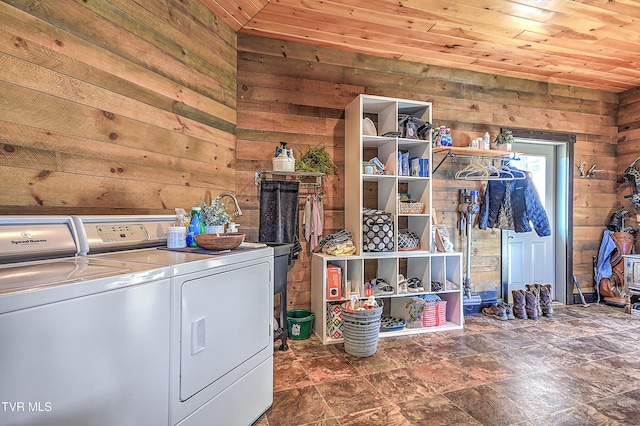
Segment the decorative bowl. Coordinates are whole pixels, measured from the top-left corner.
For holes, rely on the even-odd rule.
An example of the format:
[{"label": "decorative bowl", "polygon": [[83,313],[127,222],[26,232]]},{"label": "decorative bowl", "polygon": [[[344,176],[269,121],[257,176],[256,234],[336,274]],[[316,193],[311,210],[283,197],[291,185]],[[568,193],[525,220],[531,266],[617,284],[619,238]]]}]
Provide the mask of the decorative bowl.
[{"label": "decorative bowl", "polygon": [[200,234],[195,236],[196,241],[200,247],[209,250],[228,250],[236,248],[244,241],[246,234],[242,233],[227,233],[225,234]]}]

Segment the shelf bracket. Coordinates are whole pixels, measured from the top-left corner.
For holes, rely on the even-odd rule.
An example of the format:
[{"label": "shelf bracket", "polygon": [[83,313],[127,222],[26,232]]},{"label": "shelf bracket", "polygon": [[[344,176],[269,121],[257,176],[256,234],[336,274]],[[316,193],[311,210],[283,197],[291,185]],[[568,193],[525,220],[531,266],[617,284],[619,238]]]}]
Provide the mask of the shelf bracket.
[{"label": "shelf bracket", "polygon": [[447,158],[452,157],[452,158],[455,157],[455,154],[450,151],[452,150],[449,150],[433,170],[432,173],[435,174],[435,173],[444,162]]}]

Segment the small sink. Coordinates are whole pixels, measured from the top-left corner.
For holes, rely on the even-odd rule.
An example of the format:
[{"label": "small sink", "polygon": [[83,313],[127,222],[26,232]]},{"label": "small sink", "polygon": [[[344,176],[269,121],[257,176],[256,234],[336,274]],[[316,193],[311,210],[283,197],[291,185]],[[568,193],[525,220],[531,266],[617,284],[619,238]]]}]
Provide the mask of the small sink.
[{"label": "small sink", "polygon": [[240,247],[247,248],[257,248],[266,246],[274,248],[274,257],[278,257],[286,254],[287,256],[290,252],[291,248],[294,245],[291,243],[265,242],[248,242],[244,241]]},{"label": "small sink", "polygon": [[274,256],[276,257],[287,254],[288,255],[293,245],[292,243],[288,243],[268,242],[264,242],[262,243],[274,249]]}]

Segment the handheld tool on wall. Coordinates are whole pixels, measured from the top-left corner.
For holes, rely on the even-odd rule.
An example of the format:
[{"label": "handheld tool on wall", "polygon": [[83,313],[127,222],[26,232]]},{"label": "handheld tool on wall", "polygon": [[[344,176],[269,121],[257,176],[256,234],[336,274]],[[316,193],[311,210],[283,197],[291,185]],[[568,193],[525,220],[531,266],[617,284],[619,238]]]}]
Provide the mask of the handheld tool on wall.
[{"label": "handheld tool on wall", "polygon": [[471,235],[475,215],[479,213],[480,209],[479,192],[478,190],[459,189],[459,205],[458,210],[460,213],[460,229],[463,233],[466,229],[466,246],[465,250],[466,272],[464,280],[464,293],[469,299],[471,296]]}]

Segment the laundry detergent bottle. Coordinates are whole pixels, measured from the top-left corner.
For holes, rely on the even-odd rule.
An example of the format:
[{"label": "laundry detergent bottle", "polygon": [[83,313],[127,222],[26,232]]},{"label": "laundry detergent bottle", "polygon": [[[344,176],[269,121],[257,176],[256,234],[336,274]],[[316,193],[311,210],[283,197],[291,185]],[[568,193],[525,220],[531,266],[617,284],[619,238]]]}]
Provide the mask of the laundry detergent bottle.
[{"label": "laundry detergent bottle", "polygon": [[190,247],[199,247],[194,236],[205,233],[205,229],[202,220],[202,213],[200,207],[192,207],[191,218],[187,231],[186,240],[186,245]]}]

